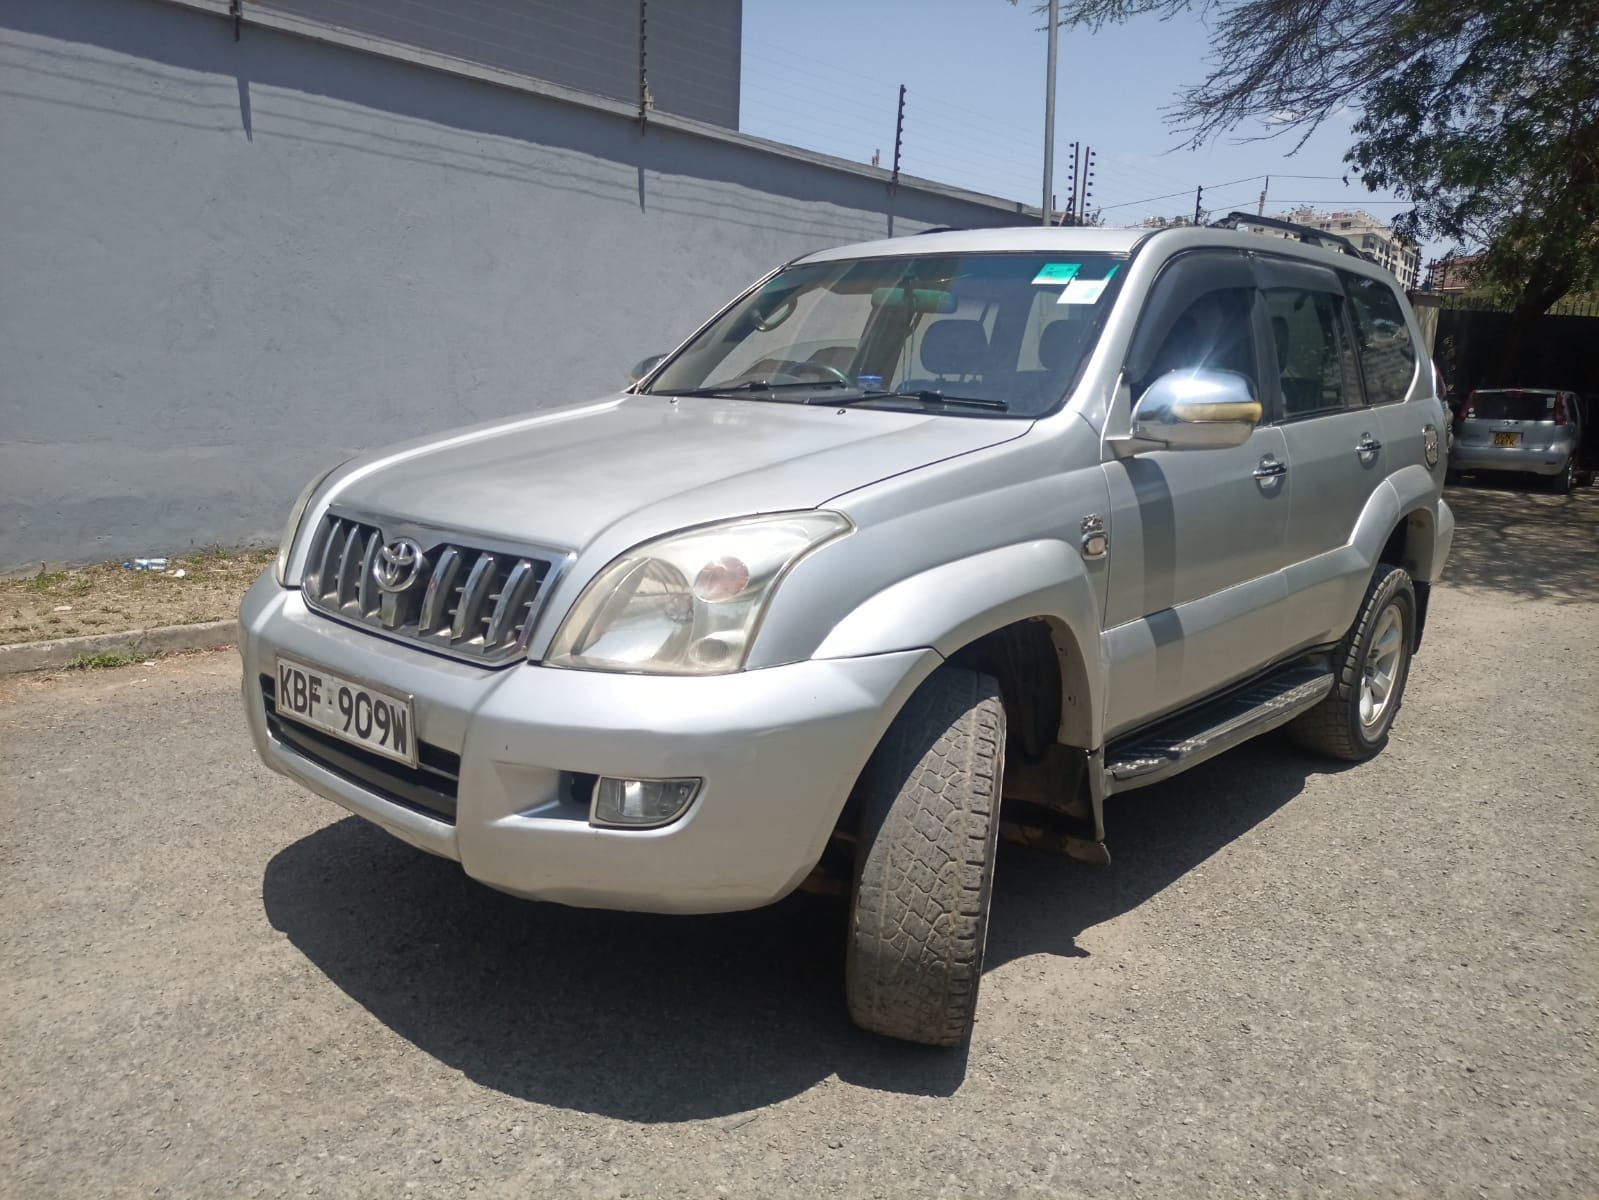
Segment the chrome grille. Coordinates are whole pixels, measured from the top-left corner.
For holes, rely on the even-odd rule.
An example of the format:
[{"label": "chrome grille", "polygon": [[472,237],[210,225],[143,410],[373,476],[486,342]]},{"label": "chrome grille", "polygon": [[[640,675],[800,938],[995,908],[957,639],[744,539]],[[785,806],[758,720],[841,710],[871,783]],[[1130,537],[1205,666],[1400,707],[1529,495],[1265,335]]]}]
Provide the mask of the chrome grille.
[{"label": "chrome grille", "polygon": [[495,662],[511,658],[524,650],[526,634],[555,563],[549,558],[470,547],[453,541],[416,539],[423,552],[414,580],[400,592],[383,590],[375,570],[386,536],[377,525],[330,512],[323,517],[310,546],[301,588],[310,608],[368,626],[382,633],[474,661]]}]

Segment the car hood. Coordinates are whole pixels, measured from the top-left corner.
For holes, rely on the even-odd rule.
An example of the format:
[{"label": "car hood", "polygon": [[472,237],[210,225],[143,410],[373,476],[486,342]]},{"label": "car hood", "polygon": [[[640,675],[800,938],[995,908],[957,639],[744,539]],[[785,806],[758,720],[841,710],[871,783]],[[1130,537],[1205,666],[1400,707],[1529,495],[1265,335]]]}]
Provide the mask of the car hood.
[{"label": "car hood", "polygon": [[843,493],[903,472],[1020,437],[1032,422],[748,400],[623,395],[595,403],[563,408],[420,440],[367,456],[342,470],[322,502],[360,514],[577,551],[619,522],[641,537],[727,517],[816,507]]}]

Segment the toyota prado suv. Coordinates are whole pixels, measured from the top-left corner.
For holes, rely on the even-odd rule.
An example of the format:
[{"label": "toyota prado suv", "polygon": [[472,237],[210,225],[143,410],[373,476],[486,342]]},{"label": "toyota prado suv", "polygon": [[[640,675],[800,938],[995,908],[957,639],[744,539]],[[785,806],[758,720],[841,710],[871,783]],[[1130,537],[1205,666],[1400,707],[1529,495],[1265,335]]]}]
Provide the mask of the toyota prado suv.
[{"label": "toyota prado suv", "polygon": [[1281,725],[1311,752],[1363,761],[1386,745],[1453,532],[1440,449],[1446,417],[1413,315],[1391,275],[1322,234],[1287,240],[1225,227],[1135,231],[1020,228],[929,234],[814,252],[771,272],[670,353],[644,362],[626,392],[410,442],[345,462],[312,481],[293,507],[276,564],[251,588],[240,611],[245,707],[256,748],[266,765],[491,887],[539,901],[649,912],[706,913],[766,906],[805,884],[849,892],[846,1002],[861,1027],[920,1043],[958,1044],[973,1023],[999,833],[1105,863],[1104,805]]}]

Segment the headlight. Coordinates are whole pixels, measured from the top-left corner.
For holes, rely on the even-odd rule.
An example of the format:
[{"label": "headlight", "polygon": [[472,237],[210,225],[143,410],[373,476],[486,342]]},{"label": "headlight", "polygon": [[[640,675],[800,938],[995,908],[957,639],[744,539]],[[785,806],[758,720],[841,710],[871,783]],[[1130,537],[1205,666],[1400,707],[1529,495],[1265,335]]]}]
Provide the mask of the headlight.
[{"label": "headlight", "polygon": [[315,477],[298,496],[291,510],[280,544],[276,561],[275,576],[279,586],[287,586],[287,574],[289,561],[299,527],[309,503],[325,481],[350,459],[335,464]]},{"label": "headlight", "polygon": [[743,666],[750,643],[779,580],[802,555],[850,529],[848,520],[835,512],[815,511],[758,517],[680,532],[639,546],[610,563],[586,588],[555,635],[545,662],[553,666],[635,673],[704,675],[734,672]]}]

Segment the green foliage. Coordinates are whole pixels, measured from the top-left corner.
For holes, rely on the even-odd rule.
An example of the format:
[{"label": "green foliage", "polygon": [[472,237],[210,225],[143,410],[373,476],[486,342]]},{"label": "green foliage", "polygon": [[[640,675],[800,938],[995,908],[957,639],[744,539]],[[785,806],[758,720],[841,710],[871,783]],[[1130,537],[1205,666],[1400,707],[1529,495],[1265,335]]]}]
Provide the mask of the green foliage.
[{"label": "green foliage", "polygon": [[98,669],[117,668],[145,661],[146,655],[131,651],[103,651],[97,653],[77,656],[66,665],[70,669]]},{"label": "green foliage", "polygon": [[38,593],[48,593],[62,583],[66,578],[66,573],[61,571],[49,572],[41,570],[39,574],[28,578],[24,586],[28,591]]},{"label": "green foliage", "polygon": [[1416,203],[1400,222],[1401,231],[1485,246],[1488,252],[1475,273],[1475,286],[1516,307],[1540,313],[1568,292],[1599,284],[1599,0],[1476,0],[1470,3],[1414,0],[1393,24],[1398,44],[1412,49],[1399,68],[1367,89],[1349,157],[1369,186],[1392,188]]},{"label": "green foliage", "polygon": [[1357,112],[1347,159],[1368,187],[1390,189],[1415,205],[1396,224],[1409,237],[1447,239],[1462,249],[1487,251],[1475,281],[1524,315],[1537,315],[1570,291],[1599,288],[1599,0],[1064,0],[1066,19],[1090,27],[1140,16],[1168,16],[1191,8],[1207,13],[1214,66],[1204,80],[1181,93],[1171,117],[1194,144],[1242,126],[1273,136],[1297,133],[1301,140],[1331,116]]}]

